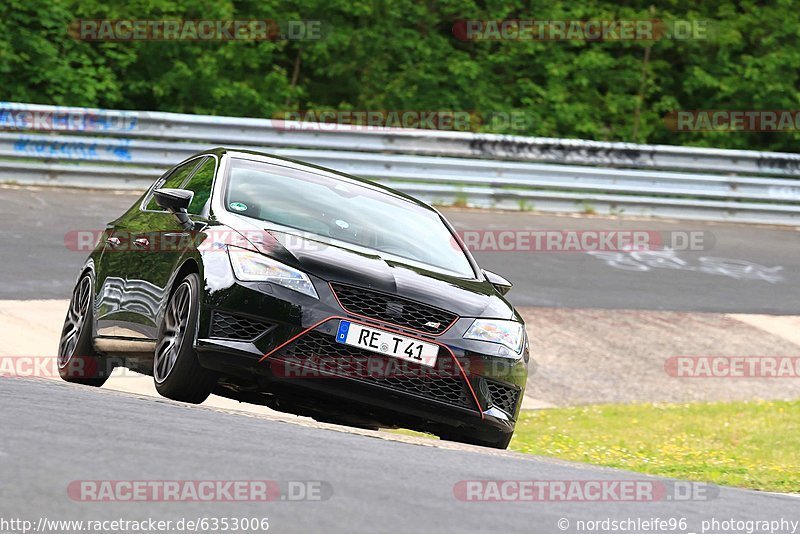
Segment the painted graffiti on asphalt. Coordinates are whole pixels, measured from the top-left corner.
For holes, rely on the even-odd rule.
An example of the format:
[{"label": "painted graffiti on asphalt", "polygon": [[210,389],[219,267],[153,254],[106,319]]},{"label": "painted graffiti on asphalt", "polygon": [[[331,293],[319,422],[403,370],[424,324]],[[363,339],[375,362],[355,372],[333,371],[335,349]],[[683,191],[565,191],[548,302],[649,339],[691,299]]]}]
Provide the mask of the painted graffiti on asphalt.
[{"label": "painted graffiti on asphalt", "polygon": [[696,264],[691,264],[678,256],[674,250],[662,250],[660,251],[641,251],[619,252],[591,251],[586,253],[617,269],[629,271],[644,272],[656,269],[667,269],[696,272],[712,275],[725,276],[739,280],[757,280],[775,284],[785,280],[781,273],[783,266],[770,267],[744,260],[705,256],[699,257]]}]

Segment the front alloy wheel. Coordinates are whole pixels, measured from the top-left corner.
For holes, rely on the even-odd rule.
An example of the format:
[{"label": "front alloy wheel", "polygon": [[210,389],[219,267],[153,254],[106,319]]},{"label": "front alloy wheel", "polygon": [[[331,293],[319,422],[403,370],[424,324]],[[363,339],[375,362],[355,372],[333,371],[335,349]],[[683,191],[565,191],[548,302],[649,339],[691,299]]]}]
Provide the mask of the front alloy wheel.
[{"label": "front alloy wheel", "polygon": [[91,274],[87,272],[80,278],[73,291],[60,339],[57,360],[59,374],[64,381],[98,387],[105,383],[111,371],[107,366],[107,359],[94,351],[92,343],[92,309],[93,299]]},{"label": "front alloy wheel", "polygon": [[193,272],[180,281],[170,297],[160,328],[153,363],[153,375],[156,388],[162,396],[175,400],[197,404],[202,403],[210,394],[216,382],[216,376],[210,371],[200,366],[193,346],[197,327],[199,302],[199,276]]}]

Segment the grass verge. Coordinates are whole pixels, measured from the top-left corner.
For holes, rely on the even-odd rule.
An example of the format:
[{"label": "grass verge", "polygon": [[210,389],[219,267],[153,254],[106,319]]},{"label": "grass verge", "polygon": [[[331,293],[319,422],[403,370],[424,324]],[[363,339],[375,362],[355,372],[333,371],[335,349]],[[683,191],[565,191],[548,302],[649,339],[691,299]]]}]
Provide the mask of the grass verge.
[{"label": "grass verge", "polygon": [[605,405],[525,411],[521,412],[510,450],[682,479],[777,492],[800,492],[800,401],[754,401],[723,403],[700,403],[673,405]]}]

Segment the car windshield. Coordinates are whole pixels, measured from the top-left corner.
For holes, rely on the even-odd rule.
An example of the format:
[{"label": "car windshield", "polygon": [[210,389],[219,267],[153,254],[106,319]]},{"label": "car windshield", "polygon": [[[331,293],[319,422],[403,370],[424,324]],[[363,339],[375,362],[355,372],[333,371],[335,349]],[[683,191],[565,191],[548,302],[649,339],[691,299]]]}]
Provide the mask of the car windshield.
[{"label": "car windshield", "polygon": [[408,201],[343,178],[341,179],[256,161],[234,158],[232,160],[225,199],[226,209],[238,214],[374,250],[383,255],[401,258],[466,278],[474,278],[474,272],[468,259],[436,212]]}]

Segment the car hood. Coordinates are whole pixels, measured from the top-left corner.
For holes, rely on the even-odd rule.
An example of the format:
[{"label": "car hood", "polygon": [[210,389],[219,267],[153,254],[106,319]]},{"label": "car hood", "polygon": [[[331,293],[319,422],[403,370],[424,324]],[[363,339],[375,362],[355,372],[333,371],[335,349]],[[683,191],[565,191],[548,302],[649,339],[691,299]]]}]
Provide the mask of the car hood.
[{"label": "car hood", "polygon": [[429,304],[455,313],[463,317],[484,317],[512,319],[515,314],[512,306],[498,294],[492,285],[484,280],[466,279],[413,265],[399,258],[368,250],[357,250],[342,243],[321,236],[301,235],[266,227],[257,227],[252,221],[246,220],[250,228],[243,232],[248,241],[261,253],[329,282],[339,282],[390,293]]}]

